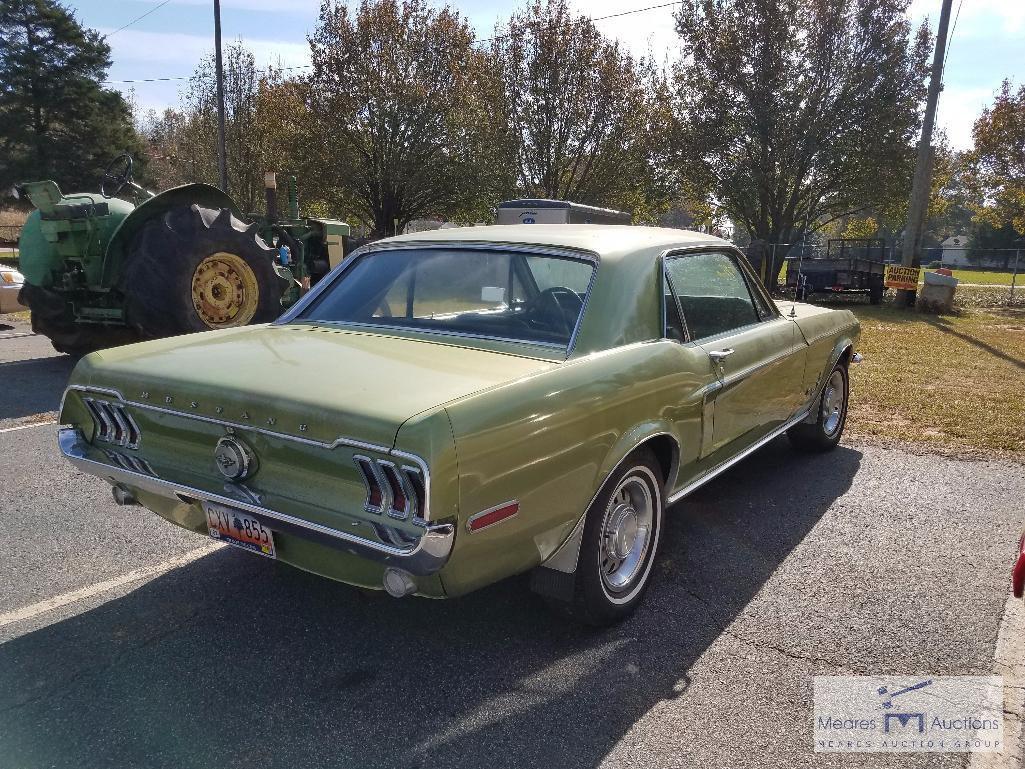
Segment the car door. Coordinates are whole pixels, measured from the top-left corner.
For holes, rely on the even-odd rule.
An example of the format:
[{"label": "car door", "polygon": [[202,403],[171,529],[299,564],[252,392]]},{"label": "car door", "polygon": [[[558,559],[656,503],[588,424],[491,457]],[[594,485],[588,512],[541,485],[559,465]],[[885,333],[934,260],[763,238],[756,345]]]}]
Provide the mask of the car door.
[{"label": "car door", "polygon": [[803,384],[805,360],[803,341],[794,322],[782,316],[742,267],[738,254],[725,249],[682,253],[666,257],[665,272],[677,301],[689,337],[708,355],[720,385],[706,406],[706,421],[711,421],[711,430],[704,433],[701,457],[729,447],[741,450],[790,418],[804,402]]}]

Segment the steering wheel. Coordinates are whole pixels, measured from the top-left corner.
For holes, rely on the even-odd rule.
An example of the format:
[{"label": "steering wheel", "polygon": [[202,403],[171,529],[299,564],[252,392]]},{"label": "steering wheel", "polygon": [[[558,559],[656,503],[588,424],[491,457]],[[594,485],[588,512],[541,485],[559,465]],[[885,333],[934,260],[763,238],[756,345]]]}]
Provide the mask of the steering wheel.
[{"label": "steering wheel", "polygon": [[563,286],[553,286],[540,292],[532,301],[538,313],[538,317],[533,318],[535,322],[553,328],[560,328],[568,333],[573,332],[568,316],[572,314],[574,322],[584,304],[578,294],[571,289]]},{"label": "steering wheel", "polygon": [[133,160],[130,154],[123,153],[112,160],[105,170],[101,182],[101,194],[106,199],[114,198],[132,179]]}]

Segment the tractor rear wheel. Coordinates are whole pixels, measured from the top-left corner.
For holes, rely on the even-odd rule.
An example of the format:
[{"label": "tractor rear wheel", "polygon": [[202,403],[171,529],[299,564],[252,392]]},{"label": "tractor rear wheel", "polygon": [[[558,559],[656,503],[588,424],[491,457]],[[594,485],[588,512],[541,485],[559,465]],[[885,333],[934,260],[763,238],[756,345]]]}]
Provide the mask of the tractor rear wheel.
[{"label": "tractor rear wheel", "polygon": [[139,340],[134,330],[122,327],[77,323],[64,297],[48,289],[26,283],[19,293],[19,301],[30,309],[32,331],[48,337],[56,351],[74,356],[80,356],[96,350],[131,343]]},{"label": "tractor rear wheel", "polygon": [[126,319],[143,337],[154,338],[272,321],[280,314],[284,281],[276,274],[273,264],[274,251],[257,234],[255,224],[248,225],[237,218],[227,209],[215,210],[195,205],[171,208],[161,216],[146,223],[137,234],[128,258],[121,287],[126,299]]}]

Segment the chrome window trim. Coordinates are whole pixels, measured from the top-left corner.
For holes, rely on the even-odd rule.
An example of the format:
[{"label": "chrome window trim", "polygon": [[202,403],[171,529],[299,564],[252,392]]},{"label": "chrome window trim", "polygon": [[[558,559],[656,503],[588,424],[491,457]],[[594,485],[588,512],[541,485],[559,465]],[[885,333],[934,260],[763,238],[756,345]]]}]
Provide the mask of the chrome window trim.
[{"label": "chrome window trim", "polygon": [[[568,247],[485,241],[410,241],[390,242],[386,240],[358,248],[285,313],[269,325],[285,325],[292,321],[341,326],[351,325],[367,329],[390,329],[503,342],[512,344],[542,347],[549,349],[564,350],[567,358],[572,355],[600,266],[600,257],[596,252]],[[592,270],[586,293],[574,327],[566,345],[463,332],[449,332],[420,329],[407,326],[377,324],[346,321],[327,321],[297,317],[361,258],[377,253],[404,250],[442,250],[446,249],[523,253],[527,255],[545,256],[591,262]]]},{"label": "chrome window trim", "polygon": [[120,391],[114,389],[79,385],[71,385],[66,389],[62,399],[59,413],[63,413],[65,400],[68,392],[100,393],[114,397],[128,406],[190,420],[194,420],[230,428],[244,432],[248,431],[274,438],[317,447],[330,451],[341,446],[379,453],[399,457],[413,463],[419,467],[424,485],[424,501],[423,520],[429,521],[430,497],[430,473],[426,461],[418,455],[395,448],[370,443],[343,436],[339,436],[330,442],[296,436],[249,424],[243,424],[143,403],[127,400]]},{"label": "chrome window trim", "polygon": [[[530,341],[506,337],[436,329],[422,329],[406,326],[366,323],[358,321],[340,321],[316,320],[301,318],[295,321],[293,325],[302,324],[312,326],[330,326],[343,329],[351,328],[360,331],[375,331],[379,332],[394,331],[412,332],[423,336],[413,338],[417,341],[431,341],[429,336],[437,336],[476,339],[486,341],[493,341],[520,346],[528,346],[561,351],[566,350],[566,346],[548,342]],[[514,354],[511,352],[503,354]]]},{"label": "chrome window trim", "polygon": [[[660,303],[662,311],[662,325],[659,338],[685,345],[693,341],[689,328],[679,303],[679,299],[666,271],[667,260],[666,255],[661,255],[659,259],[660,265]],[[668,286],[675,303],[685,337],[682,341],[674,340],[666,335],[667,324],[668,320],[664,288]]]},{"label": "chrome window trim", "polygon": [[[748,276],[749,267],[741,251],[734,246],[728,244],[720,247],[705,245],[677,249],[672,248],[662,252],[663,272],[666,272],[666,264],[670,259],[696,255],[703,253],[720,253],[732,257],[747,289],[751,295],[753,287]],[[679,306],[681,318],[687,330],[690,341],[700,343],[735,334],[747,329],[759,326],[764,323],[782,317],[777,306],[771,299],[767,299],[767,304],[773,316],[763,319],[758,312],[758,308],[753,296],[749,296],[752,307],[758,320],[752,323],[724,331],[717,334],[697,339],[693,338],[690,334],[686,316]],[[669,283],[679,304],[677,293],[670,277]],[[761,292],[763,299],[768,295]]]}]

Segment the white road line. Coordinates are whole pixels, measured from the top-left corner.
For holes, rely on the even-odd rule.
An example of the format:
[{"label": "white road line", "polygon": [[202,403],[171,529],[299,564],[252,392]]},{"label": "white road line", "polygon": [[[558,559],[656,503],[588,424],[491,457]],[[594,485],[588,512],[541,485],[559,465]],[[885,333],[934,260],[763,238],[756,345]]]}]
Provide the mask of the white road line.
[{"label": "white road line", "polygon": [[51,421],[36,422],[5,428],[0,428],[0,434],[26,429],[57,424],[57,420],[49,420]]},{"label": "white road line", "polygon": [[224,546],[219,543],[211,543],[190,551],[178,557],[150,567],[134,570],[120,576],[38,602],[0,615],[0,627],[34,618],[40,615],[74,603],[81,602],[131,583],[157,576],[194,561]]},{"label": "white road line", "polygon": [[1025,735],[1022,730],[1025,717],[1025,602],[1009,596],[1001,621],[994,654],[994,674],[1004,676],[1004,750],[999,753],[974,752],[970,754],[968,769],[1019,769],[1025,765]]}]

